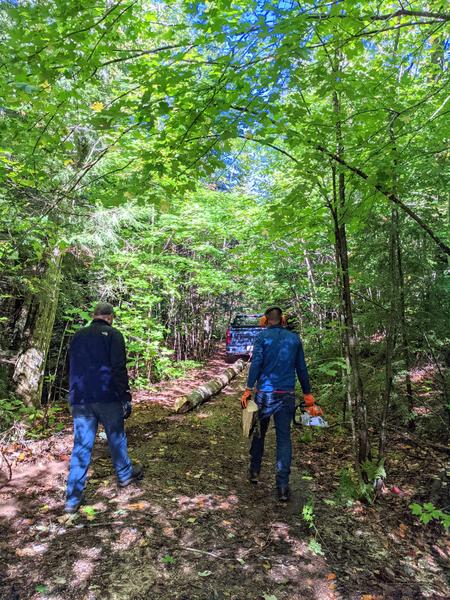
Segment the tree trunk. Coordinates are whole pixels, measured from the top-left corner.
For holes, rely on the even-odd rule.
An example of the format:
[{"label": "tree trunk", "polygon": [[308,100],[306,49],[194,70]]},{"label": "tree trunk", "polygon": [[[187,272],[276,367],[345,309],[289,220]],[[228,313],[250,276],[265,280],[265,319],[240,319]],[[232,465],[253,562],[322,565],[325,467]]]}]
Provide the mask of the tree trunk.
[{"label": "tree trunk", "polygon": [[[397,224],[397,235],[396,240],[399,295],[398,299],[399,303],[398,309],[399,315],[399,322],[400,326],[402,351],[404,366],[406,374],[405,378],[407,399],[409,411],[412,412],[414,403],[410,371],[411,367],[411,362],[409,345],[406,320],[405,299],[405,289],[403,268],[401,248],[400,235],[399,229]],[[416,423],[412,420],[410,422],[410,428],[414,428]],[[398,220],[398,212],[396,208],[397,218]]]},{"label": "tree trunk", "polygon": [[[360,368],[358,340],[354,323],[349,270],[348,248],[345,223],[344,219],[346,208],[346,196],[345,177],[343,172],[338,173],[338,183],[336,187],[336,171],[333,169],[334,182],[333,207],[332,211],[335,229],[335,236],[336,252],[339,262],[338,268],[341,286],[341,306],[344,329],[344,338],[350,364],[352,382],[351,387],[356,417],[357,456],[356,467],[361,474],[360,466],[369,458],[370,450],[367,422],[367,411]],[[340,102],[337,92],[333,92],[333,109],[336,116],[335,136],[336,136],[337,155],[342,158],[344,151],[340,117]]]},{"label": "tree trunk", "polygon": [[50,344],[58,301],[60,285],[62,254],[59,248],[55,246],[53,250],[42,278],[40,291],[35,295],[36,314],[26,346],[19,355],[15,367],[13,378],[16,393],[28,406],[40,406],[41,400],[46,360]]},{"label": "tree trunk", "polygon": [[244,369],[245,365],[244,361],[238,359],[232,366],[228,368],[216,377],[203,385],[197,388],[187,396],[179,398],[175,403],[175,411],[178,413],[184,413],[189,411],[204,403],[219,392],[230,383],[230,381]]},{"label": "tree trunk", "polygon": [[393,359],[396,337],[397,310],[398,306],[397,297],[397,281],[396,246],[398,219],[398,214],[394,207],[391,211],[391,222],[389,252],[390,294],[390,311],[386,337],[386,355],[385,378],[385,384],[382,415],[379,434],[378,461],[384,457],[386,441],[386,428],[388,415],[391,402],[391,397],[393,377]]}]

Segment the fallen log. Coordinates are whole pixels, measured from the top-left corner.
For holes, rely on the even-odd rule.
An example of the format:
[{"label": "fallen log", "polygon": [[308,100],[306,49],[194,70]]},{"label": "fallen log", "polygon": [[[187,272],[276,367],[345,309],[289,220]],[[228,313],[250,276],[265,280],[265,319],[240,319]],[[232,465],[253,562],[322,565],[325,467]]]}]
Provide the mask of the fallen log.
[{"label": "fallen log", "polygon": [[230,381],[244,369],[245,365],[244,361],[240,359],[231,366],[214,378],[197,388],[188,395],[178,398],[175,403],[175,411],[178,413],[185,413],[193,409],[202,404],[218,393],[231,382]]}]

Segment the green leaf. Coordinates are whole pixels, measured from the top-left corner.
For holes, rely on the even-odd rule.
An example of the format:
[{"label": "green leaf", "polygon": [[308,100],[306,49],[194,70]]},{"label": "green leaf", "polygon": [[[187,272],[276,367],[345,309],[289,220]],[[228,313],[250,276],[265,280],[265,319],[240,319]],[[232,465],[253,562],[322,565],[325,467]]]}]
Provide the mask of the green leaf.
[{"label": "green leaf", "polygon": [[336,505],[336,501],[335,501],[331,499],[324,499],[324,503],[331,506],[335,506]]},{"label": "green leaf", "polygon": [[423,524],[428,524],[433,518],[433,516],[429,513],[423,513],[420,518],[421,522],[425,523]]},{"label": "green leaf", "polygon": [[324,555],[324,553],[322,550],[321,544],[315,539],[311,538],[308,544],[309,549],[315,554],[318,555]]},{"label": "green leaf", "polygon": [[39,584],[35,586],[35,591],[42,594],[45,594],[49,592],[49,588],[47,585],[43,584]]},{"label": "green leaf", "polygon": [[173,556],[169,555],[165,555],[161,560],[164,564],[173,564],[177,561],[176,560]]},{"label": "green leaf", "polygon": [[81,507],[81,512],[83,512],[86,516],[88,520],[92,520],[95,519],[97,511],[96,510],[93,506],[88,505]]},{"label": "green leaf", "polygon": [[423,510],[422,511],[422,506],[416,503],[413,503],[409,505],[410,511],[411,509],[412,514],[417,516],[422,514]]}]

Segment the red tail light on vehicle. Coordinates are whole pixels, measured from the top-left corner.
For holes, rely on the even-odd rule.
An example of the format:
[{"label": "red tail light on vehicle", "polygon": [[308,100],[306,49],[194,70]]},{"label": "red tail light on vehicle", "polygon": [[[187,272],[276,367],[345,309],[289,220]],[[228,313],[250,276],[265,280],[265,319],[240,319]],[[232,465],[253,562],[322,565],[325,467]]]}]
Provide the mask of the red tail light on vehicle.
[{"label": "red tail light on vehicle", "polygon": [[226,343],[228,346],[231,342],[231,331],[229,327],[226,332]]}]

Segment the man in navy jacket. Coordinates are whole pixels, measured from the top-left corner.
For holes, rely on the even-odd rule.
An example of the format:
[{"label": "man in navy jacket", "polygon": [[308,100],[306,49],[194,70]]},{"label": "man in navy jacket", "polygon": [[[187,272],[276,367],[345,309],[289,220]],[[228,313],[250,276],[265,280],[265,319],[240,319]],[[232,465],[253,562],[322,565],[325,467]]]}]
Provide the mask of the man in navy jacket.
[{"label": "man in navy jacket", "polygon": [[114,311],[110,304],[101,301],[95,308],[92,322],[74,335],[69,350],[69,398],[74,424],[74,442],[67,485],[66,503],[65,510],[69,513],[76,512],[81,504],[96,434],[99,422],[104,426],[119,485],[123,487],[134,481],[142,478],[142,467],[133,467],[128,455],[126,434],[124,428],[124,421],[131,413],[131,396],[126,365],[126,354],[124,338],[120,332],[112,326]]},{"label": "man in navy jacket", "polygon": [[307,406],[314,404],[314,398],[311,393],[311,389],[301,341],[298,335],[284,328],[282,312],[279,307],[272,307],[265,312],[265,323],[268,327],[260,333],[255,340],[252,359],[247,382],[247,387],[241,399],[242,408],[246,407],[254,387],[256,387],[255,401],[258,406],[259,427],[254,430],[250,451],[250,482],[257,483],[263,455],[265,437],[271,416],[274,416],[276,435],[276,482],[279,501],[287,501],[289,497],[289,479],[292,454],[290,428],[295,413],[295,385],[297,376],[301,386]]}]

